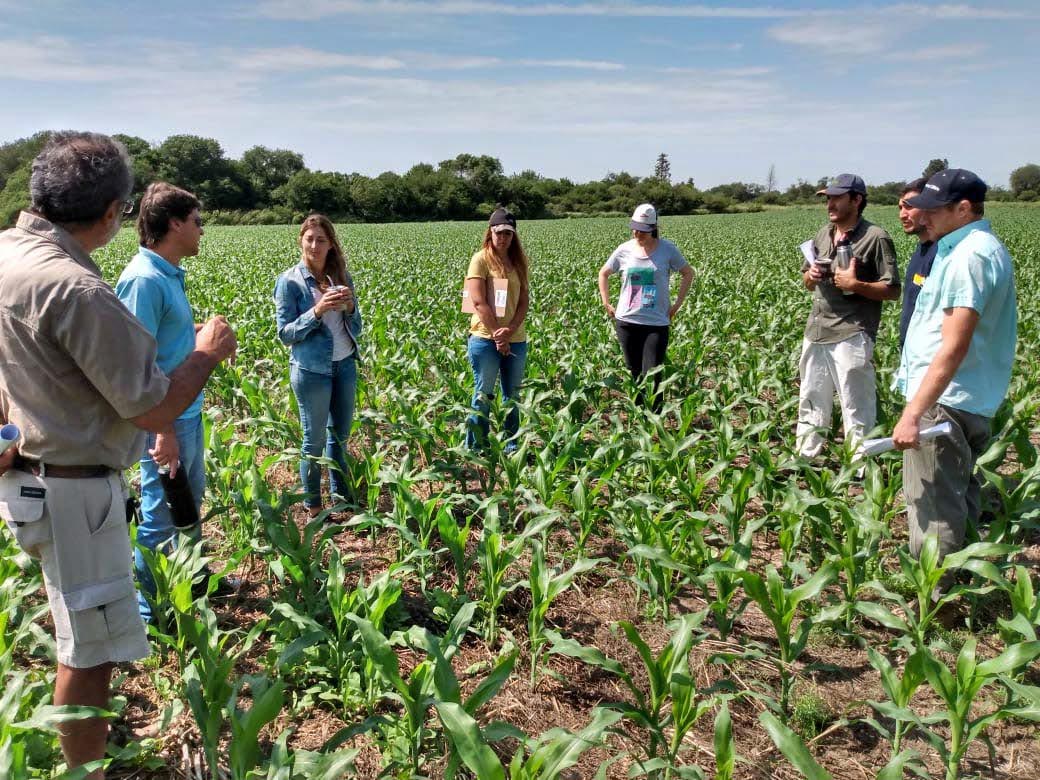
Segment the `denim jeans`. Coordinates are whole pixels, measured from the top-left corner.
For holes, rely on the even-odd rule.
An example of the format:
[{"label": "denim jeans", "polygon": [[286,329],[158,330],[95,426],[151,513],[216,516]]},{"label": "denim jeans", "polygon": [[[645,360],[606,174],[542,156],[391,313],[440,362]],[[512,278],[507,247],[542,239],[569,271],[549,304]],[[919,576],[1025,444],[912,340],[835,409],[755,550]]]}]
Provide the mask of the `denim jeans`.
[{"label": "denim jeans", "polygon": [[490,408],[490,400],[496,392],[496,383],[501,382],[503,401],[510,404],[504,425],[510,441],[506,449],[516,449],[515,438],[519,428],[519,409],[515,404],[524,374],[527,352],[527,342],[510,343],[511,355],[505,356],[498,352],[493,340],[471,335],[468,340],[467,355],[474,374],[475,389],[472,404],[475,413],[467,418],[466,446],[472,450],[485,445],[489,431],[488,413]]},{"label": "denim jeans", "polygon": [[[137,531],[137,545],[152,551],[162,548],[164,553],[169,554],[177,537],[177,533],[165,501],[157,466],[146,451],[155,447],[155,433],[149,433],[144,457],[140,460],[141,474],[141,517]],[[175,421],[174,428],[179,448],[180,469],[184,469],[197,507],[201,507],[205,489],[204,448],[204,428],[201,415]],[[138,602],[142,618],[147,621],[151,619],[156,587],[152,574],[139,550],[134,550],[134,564],[138,587]],[[199,539],[200,529],[197,525],[188,535]]]},{"label": "denim jeans", "polygon": [[338,465],[338,469],[330,469],[330,488],[332,495],[350,496],[350,490],[346,481],[347,467],[345,458],[346,446],[353,422],[357,382],[357,366],[355,355],[342,360],[332,362],[332,376],[309,371],[295,365],[291,366],[291,385],[297,399],[303,432],[302,457],[300,464],[301,481],[306,495],[305,506],[312,508],[321,506],[321,465],[314,460],[323,454]]}]

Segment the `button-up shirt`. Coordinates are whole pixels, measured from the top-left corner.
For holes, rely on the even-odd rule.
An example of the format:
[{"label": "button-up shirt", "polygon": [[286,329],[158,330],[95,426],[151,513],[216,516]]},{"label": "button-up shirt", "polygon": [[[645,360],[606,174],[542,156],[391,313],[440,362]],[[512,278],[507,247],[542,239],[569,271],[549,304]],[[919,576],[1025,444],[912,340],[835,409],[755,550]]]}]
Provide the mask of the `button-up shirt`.
[{"label": "button-up shirt", "polygon": [[[157,340],[157,363],[162,371],[168,375],[182,363],[195,349],[195,328],[194,315],[185,292],[185,272],[183,268],[172,264],[160,255],[144,247],[140,247],[138,252],[125,267],[115,287],[116,294],[123,303]],[[202,413],[203,393],[198,396],[179,419],[189,419]]]},{"label": "button-up shirt", "polygon": [[894,385],[908,400],[913,398],[942,343],[942,326],[946,310],[957,308],[972,308],[979,316],[967,353],[938,401],[944,405],[981,416],[992,417],[1004,399],[1009,384],[1017,337],[1017,305],[1012,260],[1005,247],[993,234],[988,220],[977,220],[940,238],[931,272],[921,289],[909,327]]},{"label": "button-up shirt", "polygon": [[[856,294],[847,295],[828,278],[817,284],[813,291],[811,312],[805,328],[805,338],[814,343],[837,343],[864,331],[872,339],[876,339],[881,317],[881,302]],[[852,253],[857,262],[857,279],[866,282],[884,282],[893,287],[899,287],[899,275],[893,241],[887,231],[861,218],[845,238],[852,246]],[[828,224],[820,229],[813,240],[816,257],[834,259],[836,252],[834,236],[835,226]],[[803,271],[809,267],[803,264]]]},{"label": "button-up shirt", "polygon": [[57,465],[103,465],[118,469],[128,468],[141,456],[146,434],[127,420],[154,408],[165,396],[170,382],[155,363],[156,344],[149,332],[130,314],[103,279],[97,266],[70,233],[42,218],[23,211],[15,227],[0,234],[0,408],[7,420],[21,428],[20,449],[23,455]]}]

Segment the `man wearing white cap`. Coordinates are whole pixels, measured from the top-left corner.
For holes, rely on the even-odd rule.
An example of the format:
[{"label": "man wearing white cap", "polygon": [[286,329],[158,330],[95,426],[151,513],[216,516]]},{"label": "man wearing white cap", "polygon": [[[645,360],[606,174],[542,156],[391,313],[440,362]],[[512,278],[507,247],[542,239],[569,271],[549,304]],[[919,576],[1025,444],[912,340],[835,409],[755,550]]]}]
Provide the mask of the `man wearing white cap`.
[{"label": "man wearing white cap", "polygon": [[[603,305],[614,322],[627,366],[638,387],[637,398],[642,405],[646,399],[641,386],[645,376],[664,362],[669,337],[670,321],[685,300],[693,280],[693,270],[674,243],[659,237],[657,211],[651,204],[641,204],[634,211],[630,224],[632,239],[619,246],[599,271],[599,288]],[[609,280],[611,274],[622,272],[622,287],[617,307],[610,305]],[[669,279],[671,272],[681,273],[681,284],[675,302],[670,302]],[[662,400],[658,392],[660,372],[653,376],[653,393],[651,405],[654,411],[660,412]]]}]

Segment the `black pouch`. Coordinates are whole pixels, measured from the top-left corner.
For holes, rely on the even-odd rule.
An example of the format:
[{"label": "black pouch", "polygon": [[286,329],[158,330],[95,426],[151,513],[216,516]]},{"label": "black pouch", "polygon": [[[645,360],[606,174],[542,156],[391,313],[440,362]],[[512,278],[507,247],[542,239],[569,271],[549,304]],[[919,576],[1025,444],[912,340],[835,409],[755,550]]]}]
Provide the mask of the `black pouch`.
[{"label": "black pouch", "polygon": [[128,525],[134,522],[140,522],[140,517],[138,511],[140,504],[136,496],[129,494],[125,502],[126,520]]}]

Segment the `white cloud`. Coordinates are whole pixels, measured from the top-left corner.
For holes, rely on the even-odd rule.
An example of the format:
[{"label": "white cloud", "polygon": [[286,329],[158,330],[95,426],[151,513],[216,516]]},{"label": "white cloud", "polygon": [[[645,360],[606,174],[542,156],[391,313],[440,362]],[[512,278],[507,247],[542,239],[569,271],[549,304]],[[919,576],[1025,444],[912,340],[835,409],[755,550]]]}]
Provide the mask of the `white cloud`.
[{"label": "white cloud", "polygon": [[929,19],[968,20],[1040,19],[1040,13],[967,4],[952,3],[935,6],[922,3],[912,3],[835,9],[807,7],[801,8],[785,8],[774,6],[728,6],[701,4],[645,4],[628,2],[538,3],[490,3],[473,0],[434,0],[430,2],[415,0],[265,0],[256,7],[255,12],[267,17],[281,19],[320,18],[339,15],[382,14],[444,16],[470,16],[479,15],[531,17],[613,17],[745,19],[759,20],[822,17],[847,18],[850,13],[901,18],[913,16]]},{"label": "white cloud", "polygon": [[433,70],[466,70],[487,68],[501,65],[503,61],[499,57],[481,56],[458,56],[429,53],[416,53],[398,54],[410,67]]},{"label": "white cloud", "polygon": [[891,45],[894,36],[891,25],[881,20],[868,21],[859,17],[853,30],[846,19],[808,19],[789,22],[770,28],[767,35],[777,41],[810,49],[820,54],[833,55],[861,56],[873,54],[883,51]]},{"label": "white cloud", "polygon": [[31,40],[0,40],[0,72],[4,79],[39,82],[112,82],[130,75],[127,67],[114,64],[106,64],[98,58],[88,56],[71,42],[59,37],[38,37]]},{"label": "white cloud", "polygon": [[530,3],[522,4],[477,2],[473,0],[437,0],[433,2],[420,2],[416,0],[266,0],[257,7],[259,14],[273,18],[311,18],[352,14],[417,14],[462,16],[483,15],[533,17],[561,16],[582,17],[641,17],[773,19],[800,16],[803,12],[770,7],[733,7],[702,5],[674,5],[627,3]]},{"label": "white cloud", "polygon": [[953,65],[963,64],[964,60],[980,56],[988,50],[988,45],[980,43],[972,43],[970,44],[953,44],[930,46],[910,51],[905,51],[892,54],[890,59],[903,62],[923,62],[946,61]]},{"label": "white cloud", "polygon": [[576,59],[522,59],[516,63],[522,66],[571,69],[579,69],[599,71],[615,71],[624,70],[625,66],[619,63],[603,61],[592,61]]},{"label": "white cloud", "polygon": [[760,66],[737,68],[726,68],[718,69],[699,67],[682,67],[673,66],[657,69],[660,73],[672,75],[680,74],[729,77],[734,78],[748,78],[764,76],[774,73],[776,69],[772,67]]},{"label": "white cloud", "polygon": [[290,47],[259,49],[234,54],[233,63],[236,68],[247,71],[317,70],[349,67],[373,70],[391,70],[404,68],[406,64],[397,58],[382,56],[351,55],[295,46]]}]

